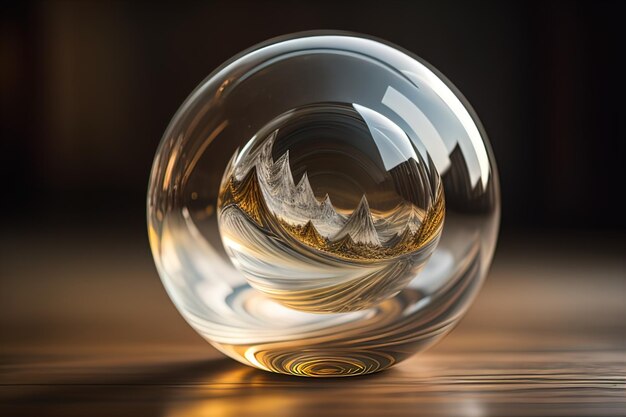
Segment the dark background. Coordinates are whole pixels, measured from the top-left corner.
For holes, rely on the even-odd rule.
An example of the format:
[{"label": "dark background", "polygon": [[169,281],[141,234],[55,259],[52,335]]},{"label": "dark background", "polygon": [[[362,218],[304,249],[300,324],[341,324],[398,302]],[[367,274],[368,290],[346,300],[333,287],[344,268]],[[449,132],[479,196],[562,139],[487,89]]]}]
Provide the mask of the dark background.
[{"label": "dark background", "polygon": [[[423,415],[521,416],[538,415],[625,416],[626,287],[624,178],[625,142],[626,14],[618,2],[594,1],[577,2],[465,1],[400,2],[388,0],[348,2],[338,0],[302,2],[0,2],[0,415],[31,416],[329,415]],[[149,171],[161,135],[182,101],[213,69],[238,52],[271,37],[309,29],[344,29],[381,37],[416,53],[444,73],[473,104],[490,137],[500,170],[503,210],[501,234],[495,259],[483,289],[459,327],[434,348],[374,377],[335,381],[312,381],[264,373],[224,358],[183,321],[161,285],[149,249],[144,215]]]},{"label": "dark background", "polygon": [[118,226],[143,234],[145,229],[145,197],[151,161],[161,136],[174,112],[196,85],[216,67],[236,53],[266,39],[291,32],[314,29],[341,29],[378,36],[412,51],[438,68],[463,92],[481,118],[494,148],[501,176],[503,211],[502,233],[539,231],[624,232],[624,142],[625,14],[618,2],[593,1],[579,2],[400,2],[387,0],[372,2],[172,2],[23,2],[1,6],[0,54],[2,203],[0,213],[5,228],[35,227],[43,230],[64,227]]}]

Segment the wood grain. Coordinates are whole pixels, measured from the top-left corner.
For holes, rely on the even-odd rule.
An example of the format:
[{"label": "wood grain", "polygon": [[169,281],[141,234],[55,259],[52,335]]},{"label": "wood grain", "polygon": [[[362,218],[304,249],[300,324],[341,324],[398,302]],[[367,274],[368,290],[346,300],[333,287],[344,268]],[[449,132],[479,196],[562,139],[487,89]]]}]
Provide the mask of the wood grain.
[{"label": "wood grain", "polygon": [[390,370],[370,376],[327,380],[307,379],[264,373],[224,358],[203,341],[179,317],[161,287],[142,239],[123,239],[115,235],[95,241],[76,234],[61,241],[49,236],[36,235],[0,241],[1,287],[0,416],[244,416],[392,415],[519,416],[626,416],[626,275],[622,241],[596,239],[591,253],[587,238],[525,240],[505,241],[498,252],[490,277],[472,309],[456,330],[431,350],[412,358]]}]

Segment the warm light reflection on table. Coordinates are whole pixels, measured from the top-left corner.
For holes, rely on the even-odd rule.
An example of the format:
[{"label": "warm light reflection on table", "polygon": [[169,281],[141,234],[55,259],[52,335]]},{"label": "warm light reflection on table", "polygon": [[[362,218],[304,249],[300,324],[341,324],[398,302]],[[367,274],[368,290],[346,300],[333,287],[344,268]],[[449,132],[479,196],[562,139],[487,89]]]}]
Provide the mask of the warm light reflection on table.
[{"label": "warm light reflection on table", "polygon": [[72,240],[61,244],[51,239],[27,239],[0,243],[1,264],[11,280],[3,280],[0,355],[0,415],[67,416],[228,416],[437,415],[472,416],[505,415],[626,415],[626,272],[621,258],[622,248],[610,244],[591,256],[582,244],[550,241],[539,247],[522,242],[503,244],[484,290],[462,324],[440,344],[386,372],[364,377],[323,380],[276,375],[246,367],[223,357],[202,340],[179,317],[161,287],[143,240],[119,245],[119,239],[81,245]]}]

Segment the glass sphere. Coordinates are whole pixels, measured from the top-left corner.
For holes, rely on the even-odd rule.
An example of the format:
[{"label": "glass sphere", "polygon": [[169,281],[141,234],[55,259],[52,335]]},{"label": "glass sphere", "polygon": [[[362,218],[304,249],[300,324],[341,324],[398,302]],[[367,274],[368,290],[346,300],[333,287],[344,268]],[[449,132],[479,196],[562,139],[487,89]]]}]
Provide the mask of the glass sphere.
[{"label": "glass sphere", "polygon": [[274,300],[290,308],[315,313],[338,313],[369,308],[398,293],[416,276],[436,247],[442,229],[444,213],[443,189],[437,171],[426,163],[403,130],[382,114],[357,104],[322,103],[291,110],[268,123],[240,150],[236,151],[224,173],[216,212],[223,245],[232,262],[247,279],[250,285]]},{"label": "glass sphere", "polygon": [[308,32],[278,38],[253,47],[225,63],[201,83],[180,108],[166,130],[154,161],[148,193],[148,225],[150,241],[157,268],[168,294],[190,325],[220,351],[243,363],[269,371],[304,376],[349,376],[381,371],[434,343],[455,326],[477,293],[491,263],[499,222],[499,188],[493,156],[479,120],[459,92],[433,68],[409,53],[380,40],[343,32]]}]

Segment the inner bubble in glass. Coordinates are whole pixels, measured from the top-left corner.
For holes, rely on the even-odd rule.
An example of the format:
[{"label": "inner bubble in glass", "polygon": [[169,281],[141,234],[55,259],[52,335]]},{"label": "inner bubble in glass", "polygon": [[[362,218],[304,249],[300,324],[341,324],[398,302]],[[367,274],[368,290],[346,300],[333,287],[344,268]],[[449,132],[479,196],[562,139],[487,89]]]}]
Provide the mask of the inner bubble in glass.
[{"label": "inner bubble in glass", "polygon": [[274,119],[257,132],[248,143],[236,151],[226,169],[220,186],[217,215],[222,242],[230,259],[253,287],[280,303],[293,309],[316,313],[338,313],[365,309],[395,295],[414,279],[434,251],[441,234],[445,213],[444,193],[439,175],[431,159],[425,160],[414,146],[406,132],[386,117],[367,107],[351,103],[318,103],[294,109]]}]

